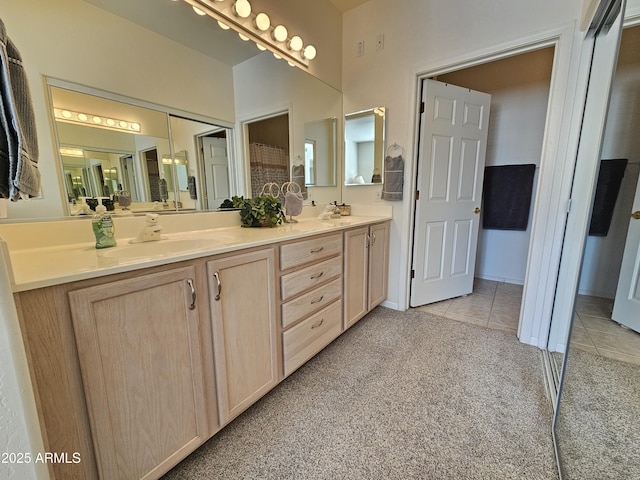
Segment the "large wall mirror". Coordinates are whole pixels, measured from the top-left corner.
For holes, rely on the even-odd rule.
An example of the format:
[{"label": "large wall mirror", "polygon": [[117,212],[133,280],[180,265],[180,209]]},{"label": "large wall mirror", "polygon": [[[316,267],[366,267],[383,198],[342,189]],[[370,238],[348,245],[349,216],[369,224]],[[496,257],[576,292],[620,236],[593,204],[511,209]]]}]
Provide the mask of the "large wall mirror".
[{"label": "large wall mirror", "polygon": [[[609,478],[640,478],[640,465],[637,448],[640,443],[638,391],[640,387],[640,296],[638,270],[640,254],[640,220],[635,219],[634,212],[640,211],[640,160],[636,134],[640,71],[640,27],[630,25],[621,32],[623,12],[610,27],[596,30],[591,71],[572,195],[573,205],[568,218],[549,341],[549,367],[558,390],[554,435],[562,479]],[[600,6],[611,6],[614,15],[624,3],[606,0]]]},{"label": "large wall mirror", "polygon": [[356,112],[345,115],[345,185],[354,185],[378,184],[382,183],[382,175],[385,145],[385,117],[386,109],[382,105],[364,111]]},{"label": "large wall mirror", "polygon": [[[307,202],[322,203],[341,199],[342,151],[335,142],[343,135],[342,113],[342,92],[300,68],[293,68],[268,52],[260,52],[253,43],[242,41],[234,31],[224,31],[210,18],[196,15],[188,3],[165,0],[70,0],[70,7],[61,12],[35,7],[48,5],[44,0],[31,0],[7,13],[5,20],[13,30],[26,29],[34,21],[41,26],[43,36],[56,38],[56,42],[21,42],[21,54],[35,72],[47,72],[46,95],[37,92],[39,83],[30,78],[37,118],[51,117],[51,129],[39,128],[43,177],[42,199],[8,205],[10,220],[53,218],[71,214],[83,200],[93,199],[130,200],[129,211],[156,209],[169,212],[186,212],[216,209],[219,202],[234,195],[250,196],[250,168],[243,127],[245,121],[285,111],[290,115],[287,152],[289,168],[303,166],[300,178],[309,192]],[[54,108],[67,111],[72,117],[54,116]],[[76,113],[84,113],[89,121],[77,121]],[[77,42],[77,38],[92,37],[92,42]],[[94,35],[95,31],[108,31],[110,35]],[[120,120],[129,127],[117,128]]]}]

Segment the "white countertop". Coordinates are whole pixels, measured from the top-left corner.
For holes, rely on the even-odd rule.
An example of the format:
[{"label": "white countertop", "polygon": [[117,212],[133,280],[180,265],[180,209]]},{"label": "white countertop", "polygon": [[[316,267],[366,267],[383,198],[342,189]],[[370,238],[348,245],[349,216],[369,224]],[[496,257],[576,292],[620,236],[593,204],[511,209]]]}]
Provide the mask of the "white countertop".
[{"label": "white countertop", "polygon": [[336,219],[320,220],[315,217],[299,219],[297,223],[289,223],[271,228],[243,228],[237,225],[206,229],[167,233],[167,239],[130,245],[129,238],[117,238],[118,246],[105,249],[96,250],[94,242],[66,244],[27,248],[7,248],[11,264],[12,290],[18,292],[166,264],[296,239],[329,232],[335,232],[391,219],[391,215],[346,216]]}]

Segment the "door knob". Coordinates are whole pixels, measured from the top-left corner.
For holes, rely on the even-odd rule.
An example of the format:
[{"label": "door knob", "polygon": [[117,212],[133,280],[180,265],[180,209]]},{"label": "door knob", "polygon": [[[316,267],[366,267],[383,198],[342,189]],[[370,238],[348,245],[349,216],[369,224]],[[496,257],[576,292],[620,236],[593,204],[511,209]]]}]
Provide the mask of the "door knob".
[{"label": "door knob", "polygon": [[475,214],[479,214],[481,210],[480,208],[476,207],[475,209],[474,207],[474,212]]},{"label": "door knob", "polygon": [[632,213],[631,216],[632,217],[635,219],[640,219],[640,211],[636,211]]}]

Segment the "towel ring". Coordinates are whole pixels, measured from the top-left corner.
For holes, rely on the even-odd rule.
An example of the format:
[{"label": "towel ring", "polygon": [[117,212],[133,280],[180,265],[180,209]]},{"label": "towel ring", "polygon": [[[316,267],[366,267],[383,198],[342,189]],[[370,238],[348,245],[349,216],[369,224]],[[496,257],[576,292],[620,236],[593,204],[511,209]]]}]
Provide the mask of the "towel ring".
[{"label": "towel ring", "polygon": [[403,158],[404,156],[404,148],[400,145],[395,142],[389,146],[386,151],[386,156],[390,156],[391,152],[399,149],[400,150],[400,154]]},{"label": "towel ring", "polygon": [[261,196],[266,195],[270,196],[274,198],[278,198],[279,196],[280,188],[278,184],[274,182],[268,182],[263,185],[262,189],[260,194]]},{"label": "towel ring", "polygon": [[300,193],[301,189],[300,185],[295,182],[286,182],[281,186],[280,191],[282,196],[285,196],[287,192],[296,193]]}]

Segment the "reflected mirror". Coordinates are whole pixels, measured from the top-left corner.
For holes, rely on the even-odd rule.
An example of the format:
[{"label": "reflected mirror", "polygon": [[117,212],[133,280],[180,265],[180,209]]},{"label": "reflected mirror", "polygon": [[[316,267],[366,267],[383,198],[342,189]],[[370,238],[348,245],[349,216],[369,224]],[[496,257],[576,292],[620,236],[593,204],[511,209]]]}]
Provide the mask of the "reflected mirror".
[{"label": "reflected mirror", "polygon": [[366,110],[345,115],[345,185],[382,184],[382,176],[385,142],[385,107],[381,106]]},{"label": "reflected mirror", "polygon": [[176,211],[214,209],[230,194],[228,144],[230,128],[174,116],[167,113],[77,91],[57,85],[49,85],[64,182],[70,215],[88,214],[85,203],[93,210],[98,200],[110,210],[145,211]]}]

